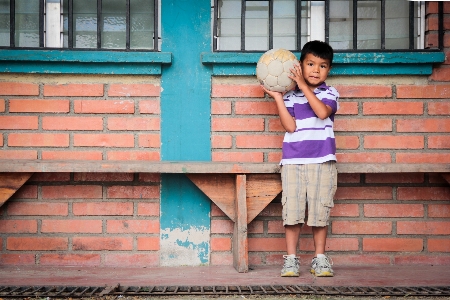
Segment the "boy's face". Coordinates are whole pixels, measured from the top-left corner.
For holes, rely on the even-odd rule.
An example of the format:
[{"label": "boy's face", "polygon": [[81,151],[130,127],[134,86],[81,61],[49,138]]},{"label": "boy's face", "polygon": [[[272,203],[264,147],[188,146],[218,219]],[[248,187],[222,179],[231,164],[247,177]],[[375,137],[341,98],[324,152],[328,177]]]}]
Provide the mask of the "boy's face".
[{"label": "boy's face", "polygon": [[331,68],[329,60],[320,58],[308,52],[304,58],[304,59],[301,63],[303,77],[304,77],[305,81],[309,86],[314,88],[320,86],[326,79],[329,73]]}]

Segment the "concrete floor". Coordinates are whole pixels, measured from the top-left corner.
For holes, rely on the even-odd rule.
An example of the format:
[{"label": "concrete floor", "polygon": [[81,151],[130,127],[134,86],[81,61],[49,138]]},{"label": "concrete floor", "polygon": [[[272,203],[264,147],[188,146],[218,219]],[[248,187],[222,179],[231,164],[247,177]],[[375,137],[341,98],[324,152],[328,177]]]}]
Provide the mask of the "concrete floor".
[{"label": "concrete floor", "polygon": [[376,287],[383,286],[387,287],[450,286],[450,266],[426,266],[422,265],[394,266],[379,265],[365,266],[334,266],[335,277],[316,278],[310,274],[308,266],[302,266],[300,277],[292,278],[283,278],[279,276],[280,266],[256,266],[247,273],[238,273],[232,266],[176,267],[136,268],[107,268],[85,267],[53,267],[31,266],[0,266],[0,286],[92,286],[114,286],[118,284],[122,286],[201,286],[288,285],[334,286],[351,287]]}]

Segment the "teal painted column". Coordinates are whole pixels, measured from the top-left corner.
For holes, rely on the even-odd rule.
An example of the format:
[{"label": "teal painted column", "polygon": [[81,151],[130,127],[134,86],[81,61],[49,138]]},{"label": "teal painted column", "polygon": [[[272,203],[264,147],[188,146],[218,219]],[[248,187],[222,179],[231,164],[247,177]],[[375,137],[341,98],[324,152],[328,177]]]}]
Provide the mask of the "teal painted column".
[{"label": "teal painted column", "polygon": [[[201,53],[211,51],[211,21],[210,0],[198,0],[194,1],[180,0],[161,0],[162,27],[162,52],[172,52],[172,65],[164,66],[162,70],[161,86],[161,156],[164,161],[182,160],[187,161],[211,161],[210,125],[210,112],[211,68],[203,65],[201,61]],[[198,265],[209,264],[210,252],[210,201],[185,175],[167,174],[161,177],[160,260],[161,266]]]}]

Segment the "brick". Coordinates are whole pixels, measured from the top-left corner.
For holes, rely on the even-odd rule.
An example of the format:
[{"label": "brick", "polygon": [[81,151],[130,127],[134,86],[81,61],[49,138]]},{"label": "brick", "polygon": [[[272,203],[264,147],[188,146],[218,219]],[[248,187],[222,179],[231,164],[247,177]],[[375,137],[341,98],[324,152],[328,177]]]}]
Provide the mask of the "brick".
[{"label": "brick", "polygon": [[50,84],[45,84],[43,91],[45,96],[77,96],[81,97],[82,96],[104,96],[103,88],[103,84],[60,84],[56,85]]},{"label": "brick", "polygon": [[73,246],[72,247],[74,251],[103,251],[101,250],[110,251],[124,251],[128,250],[128,251],[133,249],[133,237],[100,237],[74,237],[72,242]]},{"label": "brick", "polygon": [[35,220],[0,220],[0,233],[37,233],[37,221]]},{"label": "brick", "polygon": [[268,159],[267,161],[271,163],[279,163],[281,160],[282,156],[281,149],[280,151],[274,152],[272,152],[268,153]]},{"label": "brick", "polygon": [[144,151],[108,151],[107,154],[107,160],[117,160],[138,161],[159,161],[160,159],[160,153],[157,151],[150,151],[146,150]]},{"label": "brick", "polygon": [[[285,229],[283,225],[283,222],[280,217],[280,220],[272,221],[269,220],[267,223],[267,233],[270,234],[285,234]],[[300,232],[301,235],[306,234],[312,234],[312,228],[308,226],[306,224],[302,226]]]},{"label": "brick", "polygon": [[229,220],[211,220],[211,230],[210,228],[211,234],[229,234],[233,233],[234,223],[233,221]]},{"label": "brick", "polygon": [[60,172],[62,173],[50,173],[44,172],[46,173],[34,173],[30,179],[29,178],[29,182],[67,182],[71,180],[70,175],[71,173],[66,172],[66,173]]},{"label": "brick", "polygon": [[58,237],[8,237],[6,240],[6,250],[17,251],[57,251],[68,250],[68,238]]},{"label": "brick", "polygon": [[286,243],[284,238],[249,238],[248,241],[248,247],[249,251],[286,251]]},{"label": "brick", "polygon": [[69,100],[51,100],[35,99],[31,100],[19,99],[10,99],[9,102],[9,112],[27,112],[34,113],[32,112],[53,113],[68,113],[70,109],[70,104]]},{"label": "brick", "polygon": [[262,221],[257,220],[253,220],[252,222],[248,224],[248,226],[247,230],[249,234],[263,234],[264,232],[264,222]]},{"label": "brick", "polygon": [[359,137],[357,136],[336,136],[335,138],[336,144],[336,148],[339,149],[358,149],[360,145]]},{"label": "brick", "polygon": [[77,216],[129,216],[133,215],[133,203],[129,202],[82,202],[78,203],[73,203],[73,214]]},{"label": "brick", "polygon": [[232,137],[229,135],[214,135],[212,136],[211,137],[211,142],[212,148],[217,148],[230,149],[232,146]]},{"label": "brick", "polygon": [[393,200],[393,192],[392,187],[339,187],[336,192],[335,197],[336,200],[357,200],[355,199],[362,200]]},{"label": "brick", "polygon": [[0,150],[0,159],[37,159],[38,155],[36,150],[8,150],[4,151]]},{"label": "brick", "polygon": [[131,97],[154,96],[160,96],[160,87],[153,84],[109,84],[108,95],[110,96]]},{"label": "brick", "polygon": [[224,118],[212,117],[212,131],[264,131],[264,119],[260,118]]},{"label": "brick", "polygon": [[337,115],[357,115],[358,113],[358,106],[359,106],[358,102],[340,102],[339,105],[340,106],[337,112]]},{"label": "brick", "polygon": [[342,174],[338,174],[338,183],[361,183],[361,175],[359,174],[345,174],[340,173]]},{"label": "brick", "polygon": [[45,253],[40,255],[39,264],[43,266],[75,266],[79,267],[83,266],[90,267],[96,266],[100,266],[101,262],[101,256],[98,254],[51,254]]},{"label": "brick", "polygon": [[423,99],[434,99],[434,98],[438,99],[442,98],[443,99],[447,98],[450,93],[450,84],[443,84],[441,85],[397,85],[396,90],[397,88],[397,98],[402,99],[402,98]]},{"label": "brick", "polygon": [[336,153],[337,160],[342,163],[346,163],[344,162],[351,163],[391,163],[392,161],[391,155],[389,153],[375,152],[364,152],[360,153]]},{"label": "brick", "polygon": [[37,199],[38,193],[38,187],[34,185],[24,185],[18,189],[11,197],[10,199]]},{"label": "brick", "polygon": [[106,225],[107,233],[144,233],[146,234],[159,233],[159,220],[108,220]]},{"label": "brick", "polygon": [[433,71],[429,79],[433,81],[442,81],[440,82],[450,81],[450,68],[442,66],[441,67],[433,68]]},{"label": "brick", "polygon": [[213,98],[220,97],[226,98],[227,97],[241,97],[239,98],[248,97],[259,98],[264,97],[264,92],[260,86],[261,85],[239,85],[217,84],[213,84],[211,93]]},{"label": "brick", "polygon": [[235,111],[236,115],[278,115],[278,110],[275,101],[266,102],[258,101],[251,101],[253,102],[246,101],[240,101],[235,103]]},{"label": "brick", "polygon": [[138,203],[137,212],[138,216],[159,216],[160,214],[160,207],[159,203],[144,203],[140,202]]},{"label": "brick", "polygon": [[387,218],[398,218],[417,217],[424,218],[424,206],[421,204],[383,204],[364,204],[364,217]]},{"label": "brick", "polygon": [[448,204],[429,204],[428,207],[428,217],[433,218],[450,218],[450,205]]},{"label": "brick", "polygon": [[271,148],[280,149],[282,146],[283,136],[263,135],[236,135],[236,148]]},{"label": "brick", "polygon": [[397,221],[397,234],[401,234],[428,235],[450,235],[450,222],[438,221],[433,221],[427,220],[425,221]]},{"label": "brick", "polygon": [[41,133],[11,133],[8,137],[8,146],[13,147],[69,147],[69,134]]},{"label": "brick", "polygon": [[138,105],[139,109],[139,112],[142,114],[160,114],[160,102],[156,100],[141,100]]},{"label": "brick", "polygon": [[112,199],[119,199],[123,198],[128,199],[159,199],[160,194],[160,190],[159,186],[151,186],[147,185],[145,186],[113,186],[107,187],[107,198]]},{"label": "brick", "polygon": [[[233,265],[233,255],[225,252],[212,252],[211,254],[210,261],[210,265],[218,266],[222,265],[224,266],[228,266]],[[249,254],[249,262],[250,264],[250,260],[251,254]]]},{"label": "brick", "polygon": [[[332,238],[328,237],[327,240],[325,251],[355,251],[359,250],[359,242],[358,238]],[[314,251],[315,247],[314,246],[314,242],[313,238],[309,237],[307,238],[300,238],[299,247],[300,251]]]},{"label": "brick", "polygon": [[431,200],[444,201],[448,201],[450,198],[450,187],[397,187],[397,200],[416,200],[427,201]]},{"label": "brick", "polygon": [[43,160],[102,160],[103,153],[100,151],[48,151],[42,150],[42,152],[41,156]]},{"label": "brick", "polygon": [[47,130],[103,130],[103,119],[100,117],[42,117],[42,129]]},{"label": "brick", "polygon": [[84,173],[74,173],[74,181],[91,182],[91,181],[104,182],[115,182],[119,181],[122,182],[126,182],[126,181],[130,182],[134,180],[134,174],[132,173],[95,173],[88,172]]},{"label": "brick", "polygon": [[402,119],[396,121],[396,127],[398,132],[450,132],[450,119]]},{"label": "brick", "polygon": [[74,112],[82,114],[133,114],[135,111],[135,102],[131,100],[74,100]]},{"label": "brick", "polygon": [[102,220],[42,220],[41,229],[41,233],[102,233],[102,224],[103,224]]},{"label": "brick", "polygon": [[377,235],[384,234],[392,234],[392,222],[388,221],[338,221],[336,220],[332,222],[332,233],[335,234],[379,234]]},{"label": "brick", "polygon": [[396,162],[399,163],[450,163],[450,154],[446,153],[396,153]]},{"label": "brick", "polygon": [[371,135],[365,135],[364,138],[364,148],[367,149],[424,149],[425,142],[423,136],[399,136]]},{"label": "brick", "polygon": [[286,132],[286,131],[283,127],[281,123],[279,118],[269,118],[268,120],[268,124],[269,132]]},{"label": "brick", "polygon": [[[0,265],[10,265],[14,266],[25,265],[34,265],[35,263],[35,255],[33,254],[0,254]],[[0,241],[1,243],[1,238]]]},{"label": "brick", "polygon": [[368,174],[365,174],[365,182],[368,183],[423,183],[424,181],[424,174],[422,173],[372,173]]},{"label": "brick", "polygon": [[155,237],[137,237],[137,250],[140,251],[156,251],[160,250],[160,240],[159,236]]},{"label": "brick", "polygon": [[231,114],[232,110],[232,106],[231,101],[212,101],[211,104],[211,114],[222,115],[227,115]]},{"label": "brick", "polygon": [[75,147],[130,147],[128,148],[134,147],[134,138],[133,134],[74,134],[73,139],[73,143]]},{"label": "brick", "polygon": [[150,182],[157,183],[159,184],[161,180],[161,177],[159,173],[139,173],[138,176],[138,181],[141,182]]},{"label": "brick", "polygon": [[[442,252],[449,253],[450,251],[450,239],[446,238],[447,239],[436,239],[428,238],[427,245],[428,251],[431,252]],[[450,262],[450,257],[448,257],[448,258]]]},{"label": "brick", "polygon": [[428,139],[428,148],[431,149],[450,149],[450,136],[448,135],[443,135],[439,136],[429,136]]},{"label": "brick", "polygon": [[39,94],[39,85],[37,84],[30,83],[8,82],[0,82],[0,95],[26,96],[38,96]]},{"label": "brick", "polygon": [[7,130],[19,130],[34,129],[38,129],[38,117],[36,116],[0,116],[0,129]]},{"label": "brick", "polygon": [[358,132],[365,131],[369,132],[374,131],[392,131],[392,120],[390,119],[376,118],[378,119],[352,119],[336,118],[334,125],[334,130],[337,132],[341,131],[344,132],[350,132],[354,131]]},{"label": "brick", "polygon": [[160,148],[161,144],[160,138],[160,134],[159,133],[157,134],[139,134],[138,139],[138,144],[140,148]]},{"label": "brick", "polygon": [[422,115],[424,112],[424,107],[422,102],[364,102],[363,105],[363,114],[366,115]]},{"label": "brick", "polygon": [[450,102],[446,101],[447,102],[433,102],[435,101],[427,103],[428,109],[428,114],[431,115],[450,115]]},{"label": "brick", "polygon": [[141,268],[144,267],[159,267],[159,253],[133,254],[121,254],[107,253],[104,257],[104,265],[110,267],[121,267],[119,268],[137,267]]},{"label": "brick", "polygon": [[42,199],[95,199],[102,198],[102,186],[98,185],[59,185],[57,186],[42,186]]},{"label": "brick", "polygon": [[393,94],[392,93],[392,86],[376,85],[335,85],[335,87],[339,92],[341,98],[391,98]]},{"label": "brick", "polygon": [[212,161],[216,161],[217,162],[221,161],[236,162],[236,161],[243,162],[263,162],[264,157],[262,152],[213,152],[212,155]]},{"label": "brick", "polygon": [[263,216],[267,217],[270,216],[281,217],[282,215],[282,207],[281,203],[273,203],[268,205],[267,205],[259,215],[259,216]]},{"label": "brick", "polygon": [[15,202],[15,201],[8,204],[7,209],[7,214],[11,216],[68,216],[68,203],[54,203],[40,202],[36,203],[28,202]]},{"label": "brick", "polygon": [[330,216],[335,217],[357,217],[360,215],[359,210],[359,205],[357,204],[336,204],[335,202],[335,204],[331,211]]},{"label": "brick", "polygon": [[363,238],[363,251],[372,252],[422,252],[424,247],[423,240],[418,238]]},{"label": "brick", "polygon": [[231,251],[231,238],[227,237],[228,238],[220,237],[211,237],[211,242],[210,240],[211,246],[210,244],[211,250],[212,251]]},{"label": "brick", "polygon": [[437,265],[435,266],[442,265],[450,265],[450,257],[448,256],[436,255],[432,256],[426,255],[406,255],[402,256],[395,256],[394,259],[394,265],[410,265],[408,266],[417,265],[426,265],[430,266]]},{"label": "brick", "polygon": [[0,112],[5,112],[6,108],[5,101],[4,99],[0,99]]},{"label": "brick", "polygon": [[114,117],[112,118],[108,118],[108,123],[107,128],[110,130],[140,131],[155,130],[160,130],[160,119],[155,117],[129,118],[122,118],[124,117],[118,118]]},{"label": "brick", "polygon": [[391,264],[390,260],[390,256],[386,255],[372,255],[365,253],[361,255],[339,255],[333,254],[332,258],[335,265],[356,266],[361,266],[368,265],[366,266],[383,265],[389,265]]}]

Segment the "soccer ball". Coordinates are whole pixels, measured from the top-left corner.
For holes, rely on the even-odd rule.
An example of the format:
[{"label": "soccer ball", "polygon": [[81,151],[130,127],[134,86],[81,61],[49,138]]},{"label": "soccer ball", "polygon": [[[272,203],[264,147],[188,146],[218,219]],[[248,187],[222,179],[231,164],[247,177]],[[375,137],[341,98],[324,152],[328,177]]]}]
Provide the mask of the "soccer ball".
[{"label": "soccer ball", "polygon": [[298,61],[296,57],[291,51],[284,49],[272,49],[263,54],[258,61],[256,69],[256,76],[260,83],[267,89],[271,91],[284,92],[291,90],[295,87],[296,83],[295,81],[288,77],[291,73],[290,69],[293,68],[294,64],[298,64]]}]

